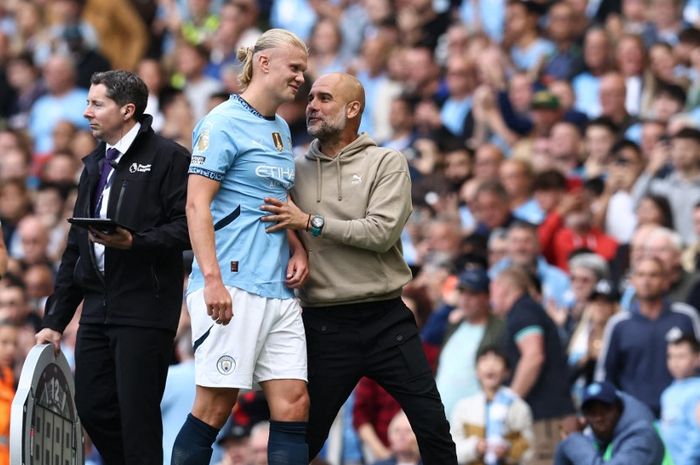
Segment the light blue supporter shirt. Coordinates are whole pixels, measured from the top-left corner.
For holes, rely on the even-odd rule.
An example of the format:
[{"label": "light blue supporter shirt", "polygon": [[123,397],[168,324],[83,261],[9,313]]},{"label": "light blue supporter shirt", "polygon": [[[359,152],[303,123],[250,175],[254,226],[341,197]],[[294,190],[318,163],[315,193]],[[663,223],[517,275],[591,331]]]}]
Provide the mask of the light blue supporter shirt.
[{"label": "light blue supporter shirt", "polygon": [[[290,131],[285,121],[278,114],[273,118],[265,118],[238,95],[232,95],[229,100],[217,106],[196,125],[193,135],[193,153],[189,173],[204,176],[222,184],[210,205],[215,233],[215,247],[223,283],[266,298],[293,298],[293,291],[285,286],[286,269],[289,258],[289,245],[285,229],[271,234],[264,231],[270,224],[259,221],[267,213],[261,210],[265,196],[285,201],[294,183],[295,171]],[[204,278],[195,259],[187,293],[204,288]]]},{"label": "light blue supporter shirt", "polygon": [[695,376],[690,378],[676,380],[663,391],[661,398],[661,415],[660,428],[663,439],[675,465],[692,464],[700,464],[700,425],[697,421],[696,416],[697,409],[700,402],[700,377]]},{"label": "light blue supporter shirt", "polygon": [[479,392],[479,384],[476,376],[475,357],[478,347],[485,333],[486,325],[473,325],[464,320],[447,341],[440,354],[436,379],[436,384],[445,408],[447,418],[451,418],[454,408],[460,399],[471,396]]}]

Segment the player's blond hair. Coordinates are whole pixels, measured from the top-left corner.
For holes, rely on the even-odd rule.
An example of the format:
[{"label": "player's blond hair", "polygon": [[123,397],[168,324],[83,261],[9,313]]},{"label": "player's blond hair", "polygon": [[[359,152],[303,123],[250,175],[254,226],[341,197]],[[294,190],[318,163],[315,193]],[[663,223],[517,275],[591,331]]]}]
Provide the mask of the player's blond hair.
[{"label": "player's blond hair", "polygon": [[255,54],[263,50],[280,47],[287,45],[293,45],[308,53],[308,47],[297,35],[287,30],[277,28],[275,29],[270,29],[263,33],[257,40],[254,47],[240,47],[237,52],[237,58],[244,65],[238,76],[239,82],[242,90],[245,90],[251,82],[253,75],[253,59]]}]

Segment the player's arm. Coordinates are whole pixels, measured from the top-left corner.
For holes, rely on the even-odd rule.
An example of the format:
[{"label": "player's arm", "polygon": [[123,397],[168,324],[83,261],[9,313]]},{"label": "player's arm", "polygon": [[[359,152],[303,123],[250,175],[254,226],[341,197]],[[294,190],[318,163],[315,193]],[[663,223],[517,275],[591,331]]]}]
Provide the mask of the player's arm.
[{"label": "player's arm", "polygon": [[217,323],[227,324],[233,316],[231,298],[223,283],[220,269],[216,255],[213,221],[210,208],[211,203],[220,186],[219,182],[197,174],[191,174],[188,179],[188,187],[186,209],[186,213],[190,239],[194,254],[205,281],[204,296],[207,312]]},{"label": "player's arm", "polygon": [[287,268],[285,285],[290,288],[300,288],[309,276],[308,262],[308,258],[306,250],[296,232],[292,230],[286,230],[290,246],[290,257]]}]

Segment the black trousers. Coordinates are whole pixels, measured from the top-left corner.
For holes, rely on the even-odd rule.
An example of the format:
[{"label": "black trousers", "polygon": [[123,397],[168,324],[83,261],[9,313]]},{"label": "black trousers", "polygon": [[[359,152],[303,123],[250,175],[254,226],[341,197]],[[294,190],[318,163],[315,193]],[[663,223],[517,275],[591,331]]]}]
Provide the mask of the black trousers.
[{"label": "black trousers", "polygon": [[81,324],[78,331],[76,345],[75,393],[77,410],[83,426],[98,450],[106,465],[163,465],[162,438],[162,426],[160,406],[173,346],[174,333],[160,329],[125,326]]},{"label": "black trousers", "polygon": [[430,367],[424,354],[413,315],[399,298],[384,301],[328,307],[304,307],[303,316],[307,338],[310,408],[307,438],[310,459],[315,457],[326,439],[333,420],[361,377],[366,376],[376,381],[397,400],[406,414],[416,435],[424,465],[457,465],[456,453],[443,407]]}]

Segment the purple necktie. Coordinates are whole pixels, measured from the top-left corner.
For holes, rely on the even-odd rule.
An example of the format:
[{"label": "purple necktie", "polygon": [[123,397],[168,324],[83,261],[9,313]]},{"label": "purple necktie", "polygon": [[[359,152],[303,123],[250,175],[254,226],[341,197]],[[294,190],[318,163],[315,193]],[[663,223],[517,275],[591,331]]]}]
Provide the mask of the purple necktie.
[{"label": "purple necktie", "polygon": [[111,148],[107,150],[105,159],[103,163],[99,180],[94,193],[95,217],[99,217],[99,211],[101,204],[101,198],[104,190],[107,184],[112,167],[111,165],[121,153],[116,148]]}]

